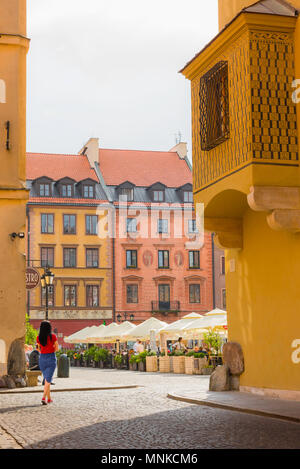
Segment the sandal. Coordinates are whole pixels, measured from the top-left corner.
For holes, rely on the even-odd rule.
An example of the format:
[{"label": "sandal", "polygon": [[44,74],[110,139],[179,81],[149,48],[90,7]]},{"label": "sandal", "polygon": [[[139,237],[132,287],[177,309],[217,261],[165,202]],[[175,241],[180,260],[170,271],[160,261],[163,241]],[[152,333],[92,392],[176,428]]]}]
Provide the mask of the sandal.
[{"label": "sandal", "polygon": [[53,400],[52,399],[48,399],[48,404],[51,403],[53,403]]},{"label": "sandal", "polygon": [[47,405],[46,399],[44,398],[42,398],[42,405]]}]

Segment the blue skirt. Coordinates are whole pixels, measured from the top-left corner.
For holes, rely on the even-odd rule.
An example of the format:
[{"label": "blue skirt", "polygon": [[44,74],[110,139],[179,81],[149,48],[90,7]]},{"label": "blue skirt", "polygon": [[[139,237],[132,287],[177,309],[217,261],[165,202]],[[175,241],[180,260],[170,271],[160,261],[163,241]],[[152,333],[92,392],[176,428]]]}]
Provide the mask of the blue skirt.
[{"label": "blue skirt", "polygon": [[48,383],[51,383],[53,377],[57,362],[55,353],[50,353],[46,354],[40,354],[39,361],[39,365],[40,369],[42,372],[45,379]]}]

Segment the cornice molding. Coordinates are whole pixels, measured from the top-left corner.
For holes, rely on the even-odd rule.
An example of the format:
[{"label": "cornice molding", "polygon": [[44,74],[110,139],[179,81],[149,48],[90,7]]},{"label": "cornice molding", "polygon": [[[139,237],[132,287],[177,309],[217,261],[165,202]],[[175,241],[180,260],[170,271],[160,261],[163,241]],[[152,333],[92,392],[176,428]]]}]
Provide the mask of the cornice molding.
[{"label": "cornice molding", "polygon": [[274,15],[269,15],[266,20],[266,15],[254,13],[242,13],[230,24],[223,30],[197,55],[180,71],[186,78],[192,81],[207,65],[217,59],[227,49],[229,44],[233,42],[245,32],[255,31],[270,32],[281,32],[290,33],[294,32],[296,26],[297,18]]}]

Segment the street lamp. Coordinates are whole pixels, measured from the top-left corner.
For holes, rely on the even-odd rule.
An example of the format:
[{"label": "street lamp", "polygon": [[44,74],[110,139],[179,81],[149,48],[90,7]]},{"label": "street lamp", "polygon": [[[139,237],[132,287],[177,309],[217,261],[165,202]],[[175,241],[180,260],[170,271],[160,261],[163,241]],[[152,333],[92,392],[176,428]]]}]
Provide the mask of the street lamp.
[{"label": "street lamp", "polygon": [[48,291],[49,287],[53,285],[54,275],[50,270],[48,266],[45,268],[44,269],[44,273],[41,277],[41,284],[42,288],[45,288],[46,298],[46,320],[48,320]]},{"label": "street lamp", "polygon": [[[127,315],[128,317],[129,313],[125,312],[124,314],[124,318],[122,321],[122,317],[121,314],[118,314],[117,317],[117,321],[120,322],[118,323],[123,322],[127,320]],[[130,314],[130,320],[130,321],[134,321],[134,314]]]}]

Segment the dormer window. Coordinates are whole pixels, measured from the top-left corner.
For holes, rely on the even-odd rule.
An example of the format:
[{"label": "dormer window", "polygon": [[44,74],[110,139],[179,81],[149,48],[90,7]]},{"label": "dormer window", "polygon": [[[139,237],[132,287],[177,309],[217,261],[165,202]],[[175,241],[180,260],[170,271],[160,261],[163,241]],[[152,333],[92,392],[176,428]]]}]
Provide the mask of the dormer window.
[{"label": "dormer window", "polygon": [[189,191],[184,191],[184,202],[187,203],[193,203],[193,192]]},{"label": "dormer window", "polygon": [[153,194],[153,200],[159,202],[163,202],[164,200],[164,191],[154,191]]},{"label": "dormer window", "polygon": [[120,195],[120,199],[122,200],[129,201],[133,201],[133,189],[131,188],[122,188],[119,193]]},{"label": "dormer window", "polygon": [[49,197],[50,195],[50,184],[40,184],[39,189],[39,195],[42,197]]},{"label": "dormer window", "polygon": [[39,197],[51,197],[52,195],[52,184],[53,180],[52,179],[47,177],[48,176],[42,176],[33,181],[32,185],[32,189],[33,189],[35,195]]},{"label": "dormer window", "polygon": [[159,182],[157,182],[148,188],[151,200],[154,202],[164,202],[165,200],[165,192],[166,186],[163,184]]},{"label": "dormer window", "polygon": [[73,179],[66,177],[62,179],[61,179],[58,181],[56,183],[58,190],[58,192],[62,198],[69,198],[74,197],[74,186],[75,182]]},{"label": "dormer window", "polygon": [[92,185],[84,185],[83,188],[83,197],[86,198],[94,198],[94,186]]},{"label": "dormer window", "polygon": [[68,184],[64,185],[62,185],[61,188],[61,193],[62,197],[72,197],[72,185]]},{"label": "dormer window", "polygon": [[188,183],[178,188],[177,191],[179,197],[182,203],[193,203],[193,187],[191,183]]},{"label": "dormer window", "polygon": [[116,187],[116,192],[120,201],[128,202],[132,202],[134,199],[134,184],[128,181],[127,181]]}]

